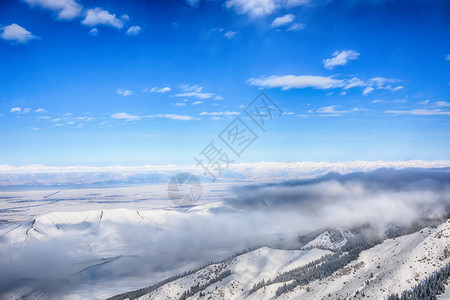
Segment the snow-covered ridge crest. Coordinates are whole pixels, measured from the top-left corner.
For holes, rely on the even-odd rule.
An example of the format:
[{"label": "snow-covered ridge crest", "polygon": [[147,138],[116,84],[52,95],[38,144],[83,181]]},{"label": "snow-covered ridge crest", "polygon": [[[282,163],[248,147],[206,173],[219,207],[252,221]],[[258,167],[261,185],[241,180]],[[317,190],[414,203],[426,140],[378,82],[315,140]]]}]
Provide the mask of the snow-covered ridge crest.
[{"label": "snow-covered ridge crest", "polygon": [[334,250],[342,248],[347,243],[349,239],[350,239],[356,236],[349,230],[344,228],[339,229],[335,230],[330,229],[326,230],[313,240],[306,244],[302,249],[317,248]]}]

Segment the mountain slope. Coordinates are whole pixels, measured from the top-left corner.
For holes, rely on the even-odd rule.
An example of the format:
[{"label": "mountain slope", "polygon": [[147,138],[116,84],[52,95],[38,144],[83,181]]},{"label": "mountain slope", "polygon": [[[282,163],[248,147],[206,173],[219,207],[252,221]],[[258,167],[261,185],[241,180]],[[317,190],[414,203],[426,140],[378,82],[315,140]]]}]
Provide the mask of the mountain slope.
[{"label": "mountain slope", "polygon": [[[253,293],[249,292],[256,283],[274,278],[279,274],[310,263],[333,252],[314,248],[308,250],[277,250],[264,247],[238,256],[229,261],[223,262],[219,265],[211,265],[189,276],[181,278],[164,286],[138,299],[183,299],[183,292],[195,289],[188,299],[315,299],[357,298],[385,299],[392,293],[399,293],[412,287],[446,264],[450,262],[450,220],[436,227],[428,227],[414,233],[386,240],[379,244],[360,253],[357,259],[322,280],[315,280],[304,286],[298,286],[289,292],[276,296],[277,289],[285,284],[280,282],[263,286]],[[218,267],[224,270],[229,270],[230,274],[219,281],[209,285],[207,279],[214,278]],[[322,240],[329,241],[330,233],[326,231],[308,245],[319,244],[323,246]],[[351,232],[345,232],[346,236],[351,237]],[[442,295],[440,299],[446,299]]]}]

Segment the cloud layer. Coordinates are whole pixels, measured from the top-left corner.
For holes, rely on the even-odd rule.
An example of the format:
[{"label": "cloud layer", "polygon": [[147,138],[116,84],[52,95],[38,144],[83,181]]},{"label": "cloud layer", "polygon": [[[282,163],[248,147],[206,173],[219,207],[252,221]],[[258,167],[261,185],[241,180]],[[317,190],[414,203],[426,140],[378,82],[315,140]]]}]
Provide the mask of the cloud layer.
[{"label": "cloud layer", "polygon": [[343,175],[335,173],[331,173],[315,179],[285,182],[280,184],[271,184],[256,186],[245,186],[236,189],[236,198],[228,200],[228,204],[241,211],[251,212],[256,211],[270,212],[275,210],[297,212],[298,218],[304,221],[305,226],[319,227],[332,226],[358,226],[368,223],[376,227],[383,228],[391,224],[406,225],[424,218],[442,217],[450,211],[450,169],[406,169],[402,170],[386,169],[380,169],[366,173],[352,173]]}]

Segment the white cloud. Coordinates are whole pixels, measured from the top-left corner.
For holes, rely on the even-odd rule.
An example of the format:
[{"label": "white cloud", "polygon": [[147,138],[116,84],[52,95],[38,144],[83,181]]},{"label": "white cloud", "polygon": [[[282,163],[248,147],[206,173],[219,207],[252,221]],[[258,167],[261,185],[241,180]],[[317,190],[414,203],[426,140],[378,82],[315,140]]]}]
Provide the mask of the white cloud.
[{"label": "white cloud", "polygon": [[93,9],[88,9],[86,15],[85,19],[82,22],[82,24],[90,26],[104,25],[109,26],[116,27],[114,28],[121,29],[123,26],[123,21],[117,18],[115,14],[112,14],[108,11],[98,7],[97,7]]},{"label": "white cloud", "polygon": [[424,115],[428,116],[433,115],[446,115],[450,116],[450,111],[441,109],[413,109],[411,110],[387,110],[386,113],[389,113],[399,115],[406,115],[404,114],[413,115]]},{"label": "white cloud", "polygon": [[275,11],[280,8],[289,8],[297,6],[309,4],[310,0],[227,0],[224,5],[229,9],[233,9],[236,13],[241,14],[248,14],[252,18],[264,17],[271,14]]},{"label": "white cloud", "polygon": [[191,104],[193,105],[198,105],[204,103],[203,101],[196,101]]},{"label": "white cloud", "polygon": [[270,14],[277,9],[278,5],[276,4],[274,0],[229,0],[225,2],[225,7],[234,9],[237,13],[242,14],[247,14],[253,18],[266,16]]},{"label": "white cloud", "polygon": [[1,33],[0,36],[3,39],[11,42],[17,44],[24,44],[33,39],[40,39],[24,28],[14,23],[13,24],[6,26],[0,28]]},{"label": "white cloud", "polygon": [[271,26],[272,28],[276,28],[282,26],[284,26],[293,22],[295,18],[296,17],[292,14],[288,14],[281,17],[277,17],[272,23]]},{"label": "white cloud", "polygon": [[341,87],[345,86],[344,80],[336,79],[330,77],[307,75],[303,75],[297,76],[293,75],[289,75],[279,76],[273,75],[268,77],[252,78],[248,80],[249,85],[272,88],[281,87],[284,91],[293,88],[307,88],[309,87],[317,89],[327,89]]},{"label": "white cloud", "polygon": [[158,93],[166,93],[171,91],[171,88],[169,87],[164,87],[160,88],[156,87],[154,87],[150,89],[144,89],[143,92]]},{"label": "white cloud", "polygon": [[420,103],[418,104],[427,105],[430,101],[429,100],[425,100],[417,103]]},{"label": "white cloud", "polygon": [[442,107],[450,107],[450,102],[444,101],[439,101],[435,103],[437,106]]},{"label": "white cloud", "polygon": [[336,51],[334,52],[332,58],[330,58],[323,60],[324,67],[331,70],[332,69],[336,66],[343,66],[347,64],[350,60],[354,60],[358,59],[360,54],[359,53],[352,50],[347,50],[343,51],[340,51],[342,52]]},{"label": "white cloud", "polygon": [[39,6],[43,8],[51,10],[57,14],[59,19],[64,19],[69,20],[79,16],[82,10],[82,6],[78,2],[74,0],[23,0],[31,6]]},{"label": "white cloud", "polygon": [[399,82],[401,80],[388,78],[380,77],[374,77],[365,82],[363,82],[363,86],[367,86],[366,87],[363,92],[363,95],[367,95],[369,94],[376,89],[381,90],[389,90],[393,92],[395,92],[404,88],[404,87],[400,85],[398,86],[393,87],[392,84],[395,83]]},{"label": "white cloud", "polygon": [[227,116],[238,115],[241,113],[237,112],[223,111],[225,112],[202,112],[198,115],[204,116],[202,115],[217,116]]},{"label": "white cloud", "polygon": [[305,25],[301,23],[294,23],[290,26],[289,26],[287,30],[290,31],[297,31],[301,30],[305,28]]},{"label": "white cloud", "polygon": [[77,117],[73,118],[74,120],[85,121],[90,121],[95,119],[92,117],[87,116],[83,116],[81,117]]},{"label": "white cloud", "polygon": [[134,91],[126,89],[118,89],[117,91],[117,95],[118,94],[122,96],[128,96],[136,94],[134,92]]},{"label": "white cloud", "polygon": [[237,33],[238,32],[233,31],[229,31],[225,33],[222,35],[228,39],[231,39],[235,37]]},{"label": "white cloud", "polygon": [[447,54],[446,59],[448,61],[450,61],[450,54]]},{"label": "white cloud", "polygon": [[28,108],[24,108],[22,111],[22,113],[28,113],[32,111],[32,109],[27,107]]},{"label": "white cloud", "polygon": [[366,83],[359,79],[360,78],[354,77],[349,80],[348,80],[344,89],[347,89],[355,87],[362,87],[366,85]]},{"label": "white cloud", "polygon": [[14,107],[10,109],[10,112],[20,113],[22,110],[20,107]]},{"label": "white cloud", "polygon": [[135,35],[139,34],[140,30],[141,32],[141,27],[139,26],[132,26],[127,30],[126,34],[129,35]]},{"label": "white cloud", "polygon": [[374,92],[374,88],[370,86],[366,87],[363,91],[363,95],[367,95],[371,93],[373,90]]},{"label": "white cloud", "polygon": [[132,115],[127,113],[121,112],[122,113],[118,113],[111,115],[111,118],[118,119],[122,119],[128,121],[138,120],[142,118],[140,116]]},{"label": "white cloud", "polygon": [[92,36],[97,36],[99,32],[99,31],[98,29],[94,27],[94,28],[91,29],[88,34]]},{"label": "white cloud", "polygon": [[272,75],[267,77],[254,78],[250,78],[247,82],[249,85],[258,86],[262,88],[273,88],[280,87],[284,90],[295,88],[305,88],[326,89],[341,88],[345,90],[356,87],[364,88],[363,95],[367,95],[377,89],[383,89],[395,92],[403,88],[403,86],[396,86],[394,87],[390,84],[401,81],[400,80],[381,77],[372,78],[364,81],[356,77],[349,79],[338,79],[336,75],[330,76],[300,75],[284,75],[280,76],[276,75]]},{"label": "white cloud", "polygon": [[316,110],[317,113],[323,114],[338,115],[350,112],[348,111],[342,110],[338,110],[338,108],[342,106],[338,105],[331,105],[333,106],[328,106],[322,107]]},{"label": "white cloud", "polygon": [[386,103],[390,101],[384,100],[376,99],[378,100],[374,100],[371,102],[375,104],[376,103]]},{"label": "white cloud", "polygon": [[215,94],[211,93],[202,92],[203,89],[204,88],[198,85],[189,86],[185,84],[182,88],[184,92],[183,93],[179,93],[174,95],[176,97],[193,97],[201,99],[206,99],[211,98],[215,96]]},{"label": "white cloud", "polygon": [[171,114],[159,114],[155,115],[151,115],[147,117],[154,118],[163,118],[175,120],[179,120],[183,121],[194,120],[194,118],[190,116],[183,115]]},{"label": "white cloud", "polygon": [[[386,84],[390,83],[394,83],[400,81],[396,79],[387,78],[383,77],[375,77],[370,79],[369,78],[368,85],[372,85],[378,87],[376,88],[381,89],[386,88]],[[392,89],[392,86],[390,86],[390,87],[386,89]]]},{"label": "white cloud", "polygon": [[404,88],[403,86],[399,85],[400,86],[392,87],[391,85],[387,85],[383,88],[389,90],[391,90],[393,92],[395,92],[400,90]]},{"label": "white cloud", "polygon": [[338,109],[342,106],[338,105],[330,105],[332,106],[327,106],[319,108],[316,110],[311,110],[307,112],[310,113],[315,113],[319,115],[320,116],[340,116],[344,114],[362,112],[366,112],[370,111],[370,110],[363,107],[354,107],[354,108],[350,110],[346,110]]},{"label": "white cloud", "polygon": [[186,106],[186,103],[184,102],[180,102],[176,103],[173,105],[177,106],[181,107]]}]

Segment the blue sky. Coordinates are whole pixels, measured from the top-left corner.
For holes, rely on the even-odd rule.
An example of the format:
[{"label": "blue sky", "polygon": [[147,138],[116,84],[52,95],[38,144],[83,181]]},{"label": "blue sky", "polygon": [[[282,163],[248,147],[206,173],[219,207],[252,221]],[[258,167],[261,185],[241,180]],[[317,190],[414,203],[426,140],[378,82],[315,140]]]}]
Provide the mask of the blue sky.
[{"label": "blue sky", "polygon": [[[193,164],[196,157],[212,140],[225,151],[229,151],[217,136],[237,115],[254,130],[259,138],[239,157],[228,154],[235,162],[287,161],[410,160],[450,160],[450,5],[448,1],[343,0],[308,0],[144,1],[2,0],[0,6],[0,124],[1,133],[0,164],[98,165]],[[283,115],[267,123],[267,130],[263,132],[244,114],[244,109],[263,90],[283,111]]]}]

